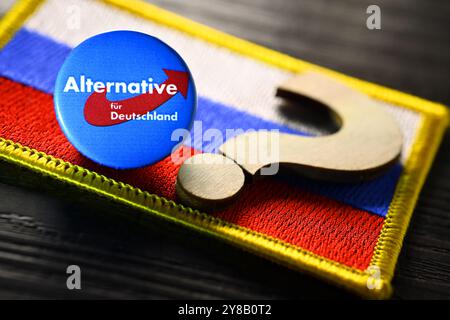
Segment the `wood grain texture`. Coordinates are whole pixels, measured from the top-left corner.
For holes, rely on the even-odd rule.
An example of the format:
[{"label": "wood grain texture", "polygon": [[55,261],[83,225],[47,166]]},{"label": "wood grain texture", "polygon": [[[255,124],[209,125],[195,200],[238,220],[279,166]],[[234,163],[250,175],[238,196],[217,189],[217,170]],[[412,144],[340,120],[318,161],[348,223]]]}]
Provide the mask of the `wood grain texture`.
[{"label": "wood grain texture", "polygon": [[219,154],[205,153],[201,153],[193,156],[186,160],[180,168],[177,176],[176,189],[177,195],[182,203],[193,208],[209,212],[222,208],[234,202],[244,186],[245,180],[245,176],[243,170],[232,160]]},{"label": "wood grain texture", "polygon": [[[143,228],[111,213],[133,214],[122,208],[95,208],[80,202],[48,194],[39,189],[29,189],[0,184],[0,298],[262,298],[349,298],[345,292],[308,277],[204,237],[177,229],[163,228],[156,225],[153,229]],[[365,26],[365,10],[372,1],[292,0],[275,1],[271,0],[156,0],[156,4],[222,30],[318,64],[358,77],[402,90],[450,105],[449,83],[450,47],[448,40],[450,2],[445,0],[427,1],[413,0],[377,1],[382,11],[382,31],[369,31]],[[420,198],[410,226],[394,280],[395,298],[450,298],[450,134],[447,133]],[[74,292],[65,289],[65,269],[68,264],[81,264],[83,274],[82,291]]]}]

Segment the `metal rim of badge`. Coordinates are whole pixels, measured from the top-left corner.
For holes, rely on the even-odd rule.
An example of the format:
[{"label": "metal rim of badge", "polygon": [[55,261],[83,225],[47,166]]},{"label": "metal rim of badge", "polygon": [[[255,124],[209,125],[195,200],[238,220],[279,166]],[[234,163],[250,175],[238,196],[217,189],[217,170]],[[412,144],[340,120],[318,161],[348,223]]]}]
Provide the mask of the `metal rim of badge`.
[{"label": "metal rim of badge", "polygon": [[84,41],[74,49],[64,62],[58,74],[54,92],[55,112],[62,131],[74,147],[82,154],[97,163],[117,169],[129,169],[147,166],[167,157],[181,142],[178,135],[172,135],[178,129],[189,130],[193,122],[197,101],[195,85],[188,67],[179,54],[169,46],[160,40],[147,34],[131,31],[113,31],[94,36]]}]

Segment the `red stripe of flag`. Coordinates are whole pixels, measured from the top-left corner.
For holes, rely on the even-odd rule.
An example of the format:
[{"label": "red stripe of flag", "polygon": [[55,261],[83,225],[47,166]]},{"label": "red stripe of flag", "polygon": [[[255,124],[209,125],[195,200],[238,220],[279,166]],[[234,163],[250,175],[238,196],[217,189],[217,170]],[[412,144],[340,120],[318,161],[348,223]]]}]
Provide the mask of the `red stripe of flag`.
[{"label": "red stripe of flag", "polygon": [[[332,260],[363,270],[369,266],[376,242],[384,221],[381,217],[336,201],[293,187],[275,179],[271,178],[247,186],[237,204],[226,210],[216,214],[220,218],[300,247]],[[174,186],[179,166],[174,164],[169,157],[162,161],[149,167],[134,170],[120,171],[102,167],[85,158],[75,150],[62,133],[56,120],[53,108],[53,96],[0,77],[0,136],[46,153],[74,164],[79,165],[169,199],[176,199]],[[182,151],[189,155],[191,150],[184,146]]]}]

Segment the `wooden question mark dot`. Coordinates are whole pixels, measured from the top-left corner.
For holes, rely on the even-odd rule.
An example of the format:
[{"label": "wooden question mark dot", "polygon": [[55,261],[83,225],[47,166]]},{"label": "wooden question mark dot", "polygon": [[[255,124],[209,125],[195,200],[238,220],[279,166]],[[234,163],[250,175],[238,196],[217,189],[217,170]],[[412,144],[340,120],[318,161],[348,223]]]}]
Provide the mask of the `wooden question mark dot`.
[{"label": "wooden question mark dot", "polygon": [[245,179],[244,172],[234,161],[219,154],[204,153],[195,155],[184,162],[178,173],[177,179],[176,190],[178,196],[183,203],[191,207],[207,210],[213,210],[216,208],[221,208],[231,203],[238,196],[244,185]]},{"label": "wooden question mark dot", "polygon": [[[398,161],[401,152],[403,140],[401,132],[396,122],[379,103],[365,95],[323,75],[315,73],[304,73],[295,76],[278,87],[277,96],[300,100],[306,98],[318,101],[332,110],[339,117],[342,127],[335,133],[327,136],[311,137],[265,131],[248,132],[227,140],[218,150],[225,156],[202,154],[200,159],[209,160],[229,159],[228,168],[222,168],[219,164],[205,167],[193,165],[189,158],[181,167],[177,185],[177,191],[181,201],[190,206],[203,209],[216,208],[233,201],[242,188],[244,175],[239,172],[241,168],[250,175],[263,174],[273,174],[278,170],[267,170],[274,164],[292,167],[301,174],[310,178],[326,181],[341,182],[357,182],[372,179],[382,174]],[[259,157],[269,153],[270,157]],[[274,173],[264,173],[265,170]]]}]

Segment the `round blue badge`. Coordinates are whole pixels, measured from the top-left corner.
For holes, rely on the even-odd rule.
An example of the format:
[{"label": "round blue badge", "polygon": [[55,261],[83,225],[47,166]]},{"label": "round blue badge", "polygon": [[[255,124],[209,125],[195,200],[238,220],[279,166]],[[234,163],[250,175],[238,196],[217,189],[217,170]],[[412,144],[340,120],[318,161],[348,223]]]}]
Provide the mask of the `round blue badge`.
[{"label": "round blue badge", "polygon": [[88,39],[75,48],[65,61],[57,77],[54,94],[55,110],[58,121],[65,135],[77,150],[90,159],[100,164],[117,169],[128,169],[142,167],[156,162],[168,156],[178,144],[192,124],[196,106],[196,92],[194,82],[187,66],[178,53],[157,38],[141,33],[130,31],[115,31],[97,35]]}]

